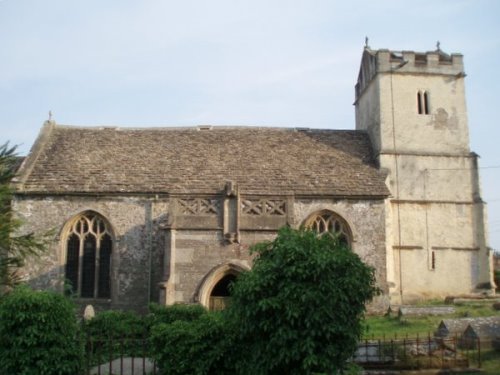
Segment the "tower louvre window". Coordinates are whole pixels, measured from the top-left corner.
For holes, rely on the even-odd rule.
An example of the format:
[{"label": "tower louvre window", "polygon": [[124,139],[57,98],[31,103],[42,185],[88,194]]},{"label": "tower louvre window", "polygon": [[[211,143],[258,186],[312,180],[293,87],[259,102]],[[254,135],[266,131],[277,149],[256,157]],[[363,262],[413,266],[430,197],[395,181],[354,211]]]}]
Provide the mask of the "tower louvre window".
[{"label": "tower louvre window", "polygon": [[422,114],[426,115],[430,114],[430,110],[429,93],[428,91],[418,91],[417,94],[417,106],[418,114]]}]

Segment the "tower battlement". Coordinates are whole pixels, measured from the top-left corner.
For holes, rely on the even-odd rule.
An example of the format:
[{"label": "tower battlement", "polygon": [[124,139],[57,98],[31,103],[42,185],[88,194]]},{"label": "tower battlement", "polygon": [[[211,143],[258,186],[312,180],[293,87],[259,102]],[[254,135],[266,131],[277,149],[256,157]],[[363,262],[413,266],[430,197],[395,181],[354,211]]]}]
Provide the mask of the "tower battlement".
[{"label": "tower battlement", "polygon": [[439,49],[432,51],[425,52],[403,51],[393,51],[386,49],[372,50],[366,47],[364,52],[356,86],[356,99],[357,101],[376,74],[384,73],[401,74],[416,74],[454,76],[465,76],[463,62],[463,55],[458,53],[448,54]]}]

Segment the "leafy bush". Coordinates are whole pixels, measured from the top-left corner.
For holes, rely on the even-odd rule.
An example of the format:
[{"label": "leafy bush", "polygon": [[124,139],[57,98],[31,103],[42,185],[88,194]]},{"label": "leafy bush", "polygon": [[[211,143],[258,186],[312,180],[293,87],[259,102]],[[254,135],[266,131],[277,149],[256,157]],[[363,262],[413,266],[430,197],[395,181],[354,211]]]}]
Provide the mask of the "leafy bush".
[{"label": "leafy bush", "polygon": [[0,374],[32,375],[74,375],[79,373],[82,355],[82,350],[78,334],[78,329],[73,304],[62,295],[49,292],[32,291],[26,287],[19,287],[0,299]]},{"label": "leafy bush", "polygon": [[252,270],[241,275],[234,284],[232,302],[228,312],[238,331],[237,339],[245,350],[240,352],[238,373],[258,374],[307,374],[318,372],[331,374],[341,372],[347,365],[347,361],[354,353],[363,330],[362,320],[365,310],[365,303],[377,293],[373,268],[364,264],[357,255],[344,246],[339,240],[327,235],[320,237],[309,231],[298,231],[283,227],[273,242],[256,245],[253,249],[257,256]]},{"label": "leafy bush", "polygon": [[147,320],[143,317],[134,312],[110,310],[98,313],[95,317],[88,321],[83,322],[82,325],[86,338],[86,361],[91,364],[96,364],[101,363],[103,359],[109,359],[116,358],[120,356],[144,356],[148,333]]},{"label": "leafy bush", "polygon": [[150,327],[156,324],[163,323],[169,324],[178,321],[188,322],[197,320],[203,315],[207,313],[207,311],[202,305],[194,305],[178,304],[167,306],[151,303],[149,306],[150,313],[148,317]]},{"label": "leafy bush", "polygon": [[232,346],[232,338],[222,314],[216,313],[207,313],[202,315],[196,320],[189,321],[177,320],[170,324],[161,323],[153,327],[151,337],[154,355],[162,374],[167,375],[197,375],[220,374],[234,374],[230,366],[229,356]]},{"label": "leafy bush", "polygon": [[100,312],[92,319],[83,323],[84,331],[86,334],[94,340],[106,340],[110,338],[137,338],[137,339],[145,337],[147,330],[146,323],[144,319],[136,313],[128,311],[120,311],[110,310],[108,311]]}]

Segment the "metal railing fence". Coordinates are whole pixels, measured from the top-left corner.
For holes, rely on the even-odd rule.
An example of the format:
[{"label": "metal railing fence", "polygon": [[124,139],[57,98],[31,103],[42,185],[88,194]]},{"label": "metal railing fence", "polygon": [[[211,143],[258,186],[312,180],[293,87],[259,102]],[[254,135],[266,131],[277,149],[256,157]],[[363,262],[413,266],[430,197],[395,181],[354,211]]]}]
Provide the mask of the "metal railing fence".
[{"label": "metal railing fence", "polygon": [[[483,346],[489,344],[478,339],[467,339],[462,337],[442,338],[433,337],[429,334],[426,338],[418,336],[413,337],[372,339],[364,339],[359,342],[357,350],[353,358],[354,362],[366,369],[384,369],[388,370],[425,369],[481,368],[481,351]],[[152,357],[149,340],[145,337],[141,339],[119,338],[100,339],[96,340],[88,338],[85,343],[85,352],[84,375],[158,375],[158,368]]]},{"label": "metal railing fence", "polygon": [[381,368],[388,369],[439,369],[462,368],[481,368],[481,342],[480,338],[469,339],[461,337],[442,338],[434,337],[429,334],[426,338],[418,335],[414,337],[371,339],[364,339],[359,344],[353,360],[361,366],[367,369]]},{"label": "metal railing fence", "polygon": [[148,338],[143,338],[139,339],[123,338],[95,339],[87,338],[85,345],[84,375],[106,375],[110,374],[117,375],[156,375],[158,371],[155,361],[151,359],[151,348]]}]

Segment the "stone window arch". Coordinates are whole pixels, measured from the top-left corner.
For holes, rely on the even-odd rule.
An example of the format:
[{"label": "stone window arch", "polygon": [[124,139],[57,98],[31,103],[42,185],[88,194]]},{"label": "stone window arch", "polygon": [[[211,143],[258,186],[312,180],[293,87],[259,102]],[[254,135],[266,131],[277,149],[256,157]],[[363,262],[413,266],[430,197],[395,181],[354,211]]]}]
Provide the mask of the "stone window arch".
[{"label": "stone window arch", "polygon": [[65,278],[69,284],[72,292],[82,298],[111,298],[110,278],[111,266],[111,256],[114,242],[113,237],[109,223],[100,215],[94,212],[89,211],[79,215],[71,221],[65,234]]},{"label": "stone window arch", "polygon": [[339,215],[332,211],[326,210],[322,210],[311,215],[304,223],[303,227],[316,232],[319,236],[327,234],[333,236],[338,236],[341,243],[350,247],[352,243],[352,233],[346,221]]}]

